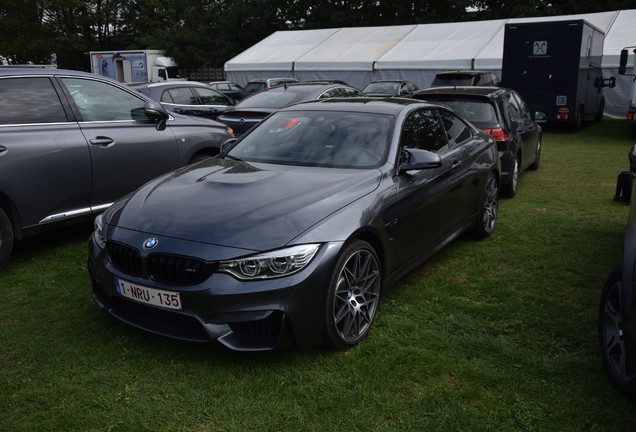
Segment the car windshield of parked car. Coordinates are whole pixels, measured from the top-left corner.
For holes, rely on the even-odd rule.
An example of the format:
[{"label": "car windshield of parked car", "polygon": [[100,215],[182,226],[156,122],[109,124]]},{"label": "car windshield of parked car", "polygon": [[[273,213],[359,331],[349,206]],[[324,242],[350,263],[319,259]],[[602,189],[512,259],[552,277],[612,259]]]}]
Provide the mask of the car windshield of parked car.
[{"label": "car windshield of parked car", "polygon": [[225,157],[252,162],[272,163],[277,164],[361,169],[376,167],[384,163],[387,157],[393,121],[391,116],[367,113],[331,111],[292,111],[277,113],[263,122],[234,146]]},{"label": "car windshield of parked car", "polygon": [[363,93],[390,94],[399,94],[399,83],[395,82],[377,82],[375,83],[370,83],[363,91]]},{"label": "car windshield of parked car", "polygon": [[463,117],[471,122],[480,123],[492,123],[497,121],[496,111],[493,105],[488,100],[466,99],[459,99],[451,98],[447,99],[441,98],[430,99],[452,108]]},{"label": "car windshield of parked car", "polygon": [[290,88],[286,89],[281,87],[276,89],[268,90],[254,95],[242,101],[234,107],[237,109],[260,108],[281,108],[299,102],[306,100],[308,93],[304,91],[295,90]]}]

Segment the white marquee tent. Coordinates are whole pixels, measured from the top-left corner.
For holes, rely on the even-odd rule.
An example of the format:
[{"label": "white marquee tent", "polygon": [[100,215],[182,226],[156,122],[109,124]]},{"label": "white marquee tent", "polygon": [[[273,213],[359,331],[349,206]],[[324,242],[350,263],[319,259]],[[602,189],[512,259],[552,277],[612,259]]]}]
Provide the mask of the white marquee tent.
[{"label": "white marquee tent", "polygon": [[[226,79],[242,84],[253,78],[289,76],[302,80],[315,79],[341,79],[358,88],[363,88],[370,81],[380,79],[407,79],[422,88],[429,86],[436,72],[451,69],[486,69],[501,73],[504,31],[505,24],[543,20],[584,19],[606,33],[602,65],[604,77],[616,76],[617,86],[613,89],[606,89],[606,115],[624,117],[628,104],[628,97],[632,83],[632,77],[618,75],[619,54],[622,48],[636,45],[636,33],[633,28],[636,18],[636,10],[617,11],[565,16],[414,25],[283,31],[276,32],[225,63]],[[630,49],[628,74],[632,73],[633,53]]]}]

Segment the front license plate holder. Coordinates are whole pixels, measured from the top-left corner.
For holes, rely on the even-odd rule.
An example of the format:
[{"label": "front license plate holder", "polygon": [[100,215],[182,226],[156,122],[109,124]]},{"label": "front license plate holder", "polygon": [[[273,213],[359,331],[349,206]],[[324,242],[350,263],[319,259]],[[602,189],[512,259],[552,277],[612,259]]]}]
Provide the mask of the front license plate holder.
[{"label": "front license plate holder", "polygon": [[136,302],[166,309],[178,310],[182,310],[182,304],[179,292],[156,289],[137,284],[115,277],[114,281],[117,293],[121,296]]}]

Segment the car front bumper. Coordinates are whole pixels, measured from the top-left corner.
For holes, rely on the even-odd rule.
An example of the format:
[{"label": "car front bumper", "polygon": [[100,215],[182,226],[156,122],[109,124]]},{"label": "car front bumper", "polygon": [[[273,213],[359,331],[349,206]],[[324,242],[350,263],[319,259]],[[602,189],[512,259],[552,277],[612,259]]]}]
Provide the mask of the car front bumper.
[{"label": "car front bumper", "polygon": [[[91,236],[89,243],[88,268],[92,283],[93,298],[97,306],[115,318],[132,326],[157,334],[182,340],[201,342],[217,341],[227,348],[238,351],[265,351],[288,345],[303,347],[321,344],[326,294],[338,253],[342,246],[341,242],[323,244],[310,263],[298,273],[282,278],[249,281],[239,280],[227,274],[215,272],[197,285],[173,285],[157,282],[145,275],[137,276],[125,273],[113,265],[105,248],[100,248]],[[122,296],[116,288],[116,278],[148,288],[179,292],[182,310],[171,310],[138,302]],[[178,249],[187,248],[189,242],[172,239],[163,243],[181,243]],[[129,244],[141,244],[140,239],[147,236],[138,232],[138,239]]]}]

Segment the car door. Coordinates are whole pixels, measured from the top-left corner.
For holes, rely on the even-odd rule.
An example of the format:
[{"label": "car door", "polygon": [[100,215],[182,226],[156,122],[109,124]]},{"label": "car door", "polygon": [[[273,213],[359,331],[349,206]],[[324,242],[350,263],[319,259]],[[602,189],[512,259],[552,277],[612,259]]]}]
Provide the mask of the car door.
[{"label": "car door", "polygon": [[527,106],[517,93],[511,91],[504,95],[504,103],[507,107],[507,111],[509,116],[511,132],[517,135],[521,149],[522,158],[520,170],[524,170],[535,160],[539,131],[536,123],[531,116]]},{"label": "car door", "polygon": [[73,216],[90,213],[91,163],[87,142],[82,133],[65,98],[60,97],[61,89],[55,87],[55,83],[50,77],[11,77],[0,79],[0,193],[13,201],[19,214],[20,225],[25,228]]},{"label": "car door", "polygon": [[218,115],[219,115],[231,107],[233,103],[228,97],[214,90],[203,87],[194,87],[192,89],[198,97],[200,101],[202,110],[202,115],[209,118],[216,119]]},{"label": "car door", "polygon": [[[482,181],[484,177],[483,166],[490,166],[491,156],[485,154],[490,146],[490,142],[477,135],[474,129],[465,121],[449,110],[440,108],[439,111],[448,139],[454,172],[453,182],[455,187],[461,191],[455,208],[456,214],[455,224],[458,226],[463,224],[474,216],[479,203],[483,187]],[[480,159],[485,156],[482,164]]]},{"label": "car door", "polygon": [[163,90],[163,91],[159,99],[161,103],[165,108],[178,114],[202,116],[206,115],[207,108],[202,106],[201,103],[191,87],[174,87]]},{"label": "car door", "polygon": [[88,142],[91,162],[91,207],[106,206],[150,180],[181,165],[175,136],[169,127],[162,130],[157,130],[156,124],[147,118],[143,112],[145,100],[130,91],[109,82],[87,78],[76,78],[66,77],[60,79],[74,103],[80,119],[79,125],[84,136]]},{"label": "car door", "polygon": [[398,242],[401,259],[405,261],[417,260],[420,256],[445,241],[457,225],[460,219],[457,209],[460,206],[463,192],[459,183],[463,174],[456,167],[461,164],[461,154],[450,147],[442,121],[437,109],[418,109],[408,115],[404,122],[400,138],[400,153],[403,162],[410,147],[428,150],[440,155],[443,165],[438,168],[402,173],[395,180],[399,202],[391,209],[388,217],[396,217],[399,221]]}]

